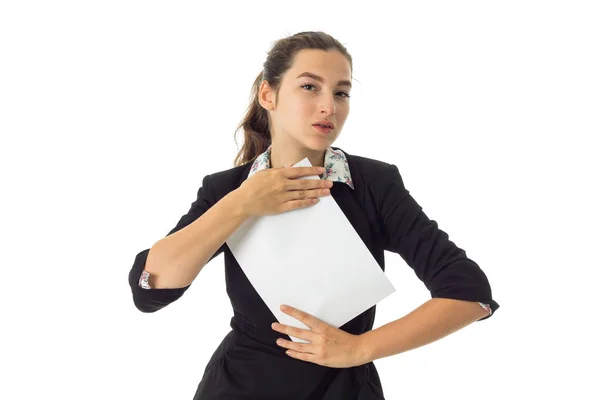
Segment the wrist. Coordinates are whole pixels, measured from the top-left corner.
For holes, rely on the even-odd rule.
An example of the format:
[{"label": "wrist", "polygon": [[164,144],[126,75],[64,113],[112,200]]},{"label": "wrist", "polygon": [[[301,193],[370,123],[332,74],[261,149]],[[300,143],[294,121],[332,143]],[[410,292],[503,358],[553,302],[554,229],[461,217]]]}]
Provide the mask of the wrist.
[{"label": "wrist", "polygon": [[361,365],[366,364],[373,361],[372,356],[370,344],[370,336],[368,335],[370,331],[364,333],[357,336],[358,343],[357,346],[357,352],[358,364],[356,365]]},{"label": "wrist", "polygon": [[245,205],[245,197],[240,187],[227,194],[224,198],[230,211],[230,214],[237,218],[245,218],[249,217]]}]

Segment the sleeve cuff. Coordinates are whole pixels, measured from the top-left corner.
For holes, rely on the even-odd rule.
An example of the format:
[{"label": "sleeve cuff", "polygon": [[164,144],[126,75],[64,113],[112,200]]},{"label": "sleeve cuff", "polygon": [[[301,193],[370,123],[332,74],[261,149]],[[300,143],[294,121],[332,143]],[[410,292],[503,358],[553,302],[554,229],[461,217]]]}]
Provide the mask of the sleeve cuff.
[{"label": "sleeve cuff", "polygon": [[489,304],[485,304],[485,303],[478,302],[478,304],[488,312],[488,315],[483,318],[488,318],[492,313],[492,309]]},{"label": "sleeve cuff", "polygon": [[150,275],[147,271],[143,270],[142,272],[138,283],[141,288],[146,289],[151,289],[151,287],[149,284],[149,279]]}]

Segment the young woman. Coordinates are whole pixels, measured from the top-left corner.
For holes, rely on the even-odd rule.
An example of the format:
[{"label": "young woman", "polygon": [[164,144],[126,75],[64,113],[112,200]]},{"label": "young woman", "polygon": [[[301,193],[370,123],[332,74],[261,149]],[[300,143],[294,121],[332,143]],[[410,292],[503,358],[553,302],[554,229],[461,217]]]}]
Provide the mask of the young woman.
[{"label": "young woman", "polygon": [[[324,32],[302,32],[276,42],[253,86],[252,101],[242,124],[245,140],[232,168],[205,176],[191,209],[166,236],[136,256],[129,278],[135,306],[143,312],[155,312],[181,297],[205,265],[217,255],[224,253],[227,291],[233,307],[232,329],[209,360],[194,399],[384,399],[382,387],[373,361],[430,343],[476,321],[488,318],[500,305],[493,300],[487,276],[422,210],[406,189],[396,165],[350,154],[332,145],[340,134],[348,115],[352,75],[352,59],[343,45]],[[337,329],[300,310],[285,311],[312,329],[303,330],[279,324],[248,280],[226,244],[226,240],[248,217],[276,214],[314,205],[320,196],[333,197],[381,267],[385,271],[384,250],[399,253],[431,293],[432,299],[406,316],[374,330],[375,306]],[[317,226],[313,234],[323,236],[334,234],[326,226]],[[288,168],[307,156],[313,167]],[[290,335],[310,342],[298,343],[291,341]],[[319,175],[321,179],[297,179],[308,175]]]}]

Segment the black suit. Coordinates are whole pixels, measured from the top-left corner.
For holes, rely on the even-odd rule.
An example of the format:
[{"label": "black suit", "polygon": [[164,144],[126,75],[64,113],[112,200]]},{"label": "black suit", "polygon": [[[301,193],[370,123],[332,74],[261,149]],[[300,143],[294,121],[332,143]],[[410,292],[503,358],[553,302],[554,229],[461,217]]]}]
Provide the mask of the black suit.
[{"label": "black suit", "polygon": [[[225,242],[210,259],[224,252],[226,285],[234,313],[231,322],[232,331],[226,336],[208,363],[194,399],[332,399],[384,399],[377,371],[373,362],[356,367],[343,369],[330,368],[291,358],[275,342],[278,337],[290,338],[271,329],[271,324],[277,320],[250,283]],[[369,158],[354,156],[345,152],[355,190],[342,182],[335,182],[330,193],[384,271],[384,249],[400,254],[430,291],[430,296],[488,303],[494,313],[500,305],[492,299],[491,287],[485,274],[475,262],[466,257],[465,252],[453,243],[445,232],[439,229],[436,222],[428,218],[406,189],[396,166]],[[238,188],[248,176],[251,162],[241,166],[205,176],[197,196],[188,213],[181,218],[171,234],[193,222],[229,192]],[[145,264],[149,248],[138,254],[129,274],[129,281],[136,307],[145,312],[154,312],[178,299],[189,287],[173,289],[143,289],[138,286],[138,280]],[[361,334],[373,328],[376,306],[374,306],[339,328],[353,334]]]}]

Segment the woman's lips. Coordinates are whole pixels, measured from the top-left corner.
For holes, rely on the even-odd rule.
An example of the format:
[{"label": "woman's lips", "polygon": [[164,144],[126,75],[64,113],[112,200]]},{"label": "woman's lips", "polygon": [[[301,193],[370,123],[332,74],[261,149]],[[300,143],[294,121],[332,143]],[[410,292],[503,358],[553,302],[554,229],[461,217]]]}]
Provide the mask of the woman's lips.
[{"label": "woman's lips", "polygon": [[319,125],[313,125],[313,128],[317,131],[324,134],[328,134],[332,129],[331,128],[327,128]]}]

